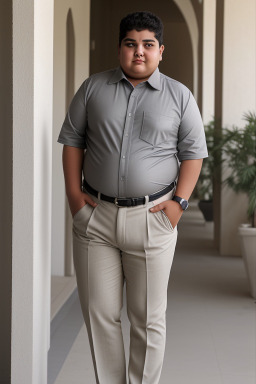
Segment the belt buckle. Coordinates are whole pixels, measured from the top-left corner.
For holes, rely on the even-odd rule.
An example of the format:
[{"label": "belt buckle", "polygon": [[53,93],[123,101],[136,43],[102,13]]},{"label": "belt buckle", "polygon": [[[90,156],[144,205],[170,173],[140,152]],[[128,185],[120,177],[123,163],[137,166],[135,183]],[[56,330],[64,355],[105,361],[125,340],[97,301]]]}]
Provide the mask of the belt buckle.
[{"label": "belt buckle", "polygon": [[[115,205],[120,208],[125,207],[129,207],[136,206],[136,198],[118,198],[116,197],[114,201]],[[128,202],[127,203],[126,205],[119,205],[118,203],[118,199],[119,201],[122,200],[120,201],[124,200]]]},{"label": "belt buckle", "polygon": [[[126,206],[120,205],[118,204],[118,200],[122,200],[122,198],[118,198],[116,197],[114,201],[114,203],[117,207],[121,208]],[[123,200],[127,200],[125,199],[123,198]]]}]

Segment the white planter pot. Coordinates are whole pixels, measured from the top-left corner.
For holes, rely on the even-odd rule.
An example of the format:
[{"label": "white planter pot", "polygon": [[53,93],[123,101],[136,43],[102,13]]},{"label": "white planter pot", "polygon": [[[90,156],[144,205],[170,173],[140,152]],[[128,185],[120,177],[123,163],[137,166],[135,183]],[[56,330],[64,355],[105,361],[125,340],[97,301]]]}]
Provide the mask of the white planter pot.
[{"label": "white planter pot", "polygon": [[241,225],[238,230],[239,232],[241,245],[242,255],[244,262],[249,282],[250,286],[251,294],[254,299],[256,299],[256,229],[248,225]]}]

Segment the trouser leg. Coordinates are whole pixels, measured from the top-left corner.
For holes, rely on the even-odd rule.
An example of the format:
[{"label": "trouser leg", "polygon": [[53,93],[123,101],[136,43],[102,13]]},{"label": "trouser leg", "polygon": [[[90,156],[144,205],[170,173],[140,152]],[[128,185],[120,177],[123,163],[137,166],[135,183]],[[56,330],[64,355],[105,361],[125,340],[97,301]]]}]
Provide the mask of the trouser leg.
[{"label": "trouser leg", "polygon": [[[112,203],[100,203],[94,211],[88,206],[81,210],[76,218],[73,232],[74,262],[77,278],[78,290],[82,309],[87,327],[95,370],[97,384],[125,384],[125,363],[123,343],[120,321],[120,315],[122,304],[123,272],[124,271],[127,287],[127,308],[131,326],[130,354],[129,367],[129,384],[155,384],[159,383],[163,360],[165,344],[165,321],[167,289],[169,275],[176,243],[177,231],[172,229],[163,213],[159,212],[155,214],[149,212],[150,205],[143,207],[117,209]],[[122,264],[120,254],[119,248],[122,252]]]},{"label": "trouser leg", "polygon": [[166,336],[166,320],[167,288],[177,237],[177,232],[176,228],[173,230],[161,212],[156,214],[150,213],[148,208],[140,211],[127,211],[126,217],[125,240],[125,245],[126,249],[123,252],[123,268],[126,281],[127,299],[127,310],[129,319],[131,324],[130,333],[130,354],[129,367],[128,371],[130,384],[155,384],[159,383],[162,366],[163,362]]},{"label": "trouser leg", "polygon": [[97,384],[126,384],[126,374],[124,349],[120,318],[121,314],[123,289],[123,275],[120,252],[118,249],[105,242],[101,237],[97,237],[96,233],[87,236],[87,225],[86,221],[90,220],[90,225],[96,228],[97,212],[93,212],[93,217],[89,219],[91,207],[86,207],[75,222],[75,226],[73,230],[73,254],[79,295],[81,306],[87,329],[95,371],[96,380]]}]

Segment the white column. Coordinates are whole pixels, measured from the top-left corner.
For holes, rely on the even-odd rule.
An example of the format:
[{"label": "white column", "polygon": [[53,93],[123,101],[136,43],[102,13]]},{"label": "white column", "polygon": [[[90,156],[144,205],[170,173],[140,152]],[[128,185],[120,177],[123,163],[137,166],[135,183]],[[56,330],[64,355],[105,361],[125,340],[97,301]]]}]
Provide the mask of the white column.
[{"label": "white column", "polygon": [[203,79],[202,83],[203,87],[202,96],[202,117],[205,125],[206,124],[213,119],[214,115],[215,83],[215,47],[216,35],[215,37],[216,29],[216,0],[204,0],[203,7]]},{"label": "white column", "polygon": [[13,0],[13,250],[12,293],[12,384],[47,384],[47,353],[49,348],[50,332],[50,273],[51,213],[52,124],[53,54],[53,0],[36,1],[30,0]]},{"label": "white column", "polygon": [[[223,78],[223,127],[235,125],[242,128],[245,123],[242,119],[244,113],[251,111],[255,111],[256,105],[256,96],[255,92],[256,78],[256,1],[254,0],[238,1],[234,0],[225,0],[224,19]],[[247,221],[246,213],[247,209],[247,198],[243,195],[237,195],[227,188],[223,186],[221,197],[221,239],[220,250],[222,254],[240,254],[240,249],[238,240],[237,229],[240,223]]]}]

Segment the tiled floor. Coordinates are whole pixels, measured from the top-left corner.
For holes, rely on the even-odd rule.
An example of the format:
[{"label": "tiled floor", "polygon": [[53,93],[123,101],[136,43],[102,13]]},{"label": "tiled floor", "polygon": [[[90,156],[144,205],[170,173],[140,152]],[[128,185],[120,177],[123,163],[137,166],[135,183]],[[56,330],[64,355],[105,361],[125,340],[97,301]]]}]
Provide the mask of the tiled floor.
[{"label": "tiled floor", "polygon": [[76,288],[76,280],[75,276],[52,276],[51,281],[51,320],[53,319],[60,310],[65,303],[72,294]]},{"label": "tiled floor", "polygon": [[[213,246],[211,225],[205,225],[199,213],[195,212],[180,223],[178,244],[170,278],[167,317],[167,339],[165,359],[160,384],[256,384],[256,307],[255,300],[250,297],[248,284],[242,260],[238,257],[226,257],[220,256]],[[54,384],[94,384],[95,382],[85,325],[83,325]],[[122,317],[122,323],[127,356],[129,345],[129,324],[124,309]]]}]

